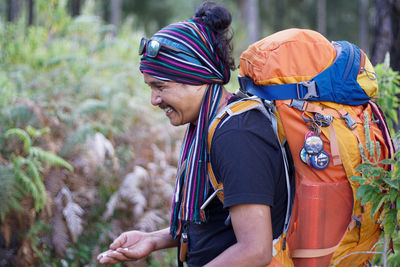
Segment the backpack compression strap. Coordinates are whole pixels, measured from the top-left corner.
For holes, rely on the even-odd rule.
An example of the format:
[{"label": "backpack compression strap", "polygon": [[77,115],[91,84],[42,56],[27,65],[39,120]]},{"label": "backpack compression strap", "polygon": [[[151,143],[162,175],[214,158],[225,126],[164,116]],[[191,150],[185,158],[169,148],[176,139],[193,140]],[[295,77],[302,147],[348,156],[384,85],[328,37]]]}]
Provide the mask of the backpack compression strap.
[{"label": "backpack compression strap", "polygon": [[[238,78],[240,90],[246,94],[255,95],[263,99],[270,100],[277,100],[296,99],[318,101],[328,101],[350,105],[359,105],[364,104],[370,100],[370,98],[356,80],[361,66],[365,61],[365,55],[357,46],[345,41],[334,42],[341,46],[341,52],[335,60],[333,64],[308,81],[304,81],[296,83],[269,85],[263,85],[255,84],[251,78],[243,77]],[[340,95],[335,91],[340,87]]]}]

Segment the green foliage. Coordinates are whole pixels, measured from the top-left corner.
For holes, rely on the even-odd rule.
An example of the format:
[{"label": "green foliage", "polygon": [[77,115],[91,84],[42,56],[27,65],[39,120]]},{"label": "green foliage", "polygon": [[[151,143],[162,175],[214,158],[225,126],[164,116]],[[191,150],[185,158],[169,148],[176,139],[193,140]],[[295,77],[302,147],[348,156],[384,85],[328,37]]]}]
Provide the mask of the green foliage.
[{"label": "green foliage", "polygon": [[[365,119],[364,131],[365,129],[365,138],[366,142],[365,147],[361,144],[359,146],[363,162],[356,169],[362,176],[353,176],[351,180],[359,182],[360,186],[357,191],[357,199],[361,200],[361,206],[369,202],[371,206],[371,219],[380,211],[378,222],[382,227],[386,240],[398,240],[398,232],[400,224],[400,167],[400,152],[395,153],[394,158],[380,160],[381,150],[379,143],[371,140],[368,115],[365,111],[364,115]],[[392,165],[392,170],[388,171],[383,167]],[[387,251],[382,252],[387,254]]]},{"label": "green foliage", "polygon": [[[48,132],[48,129],[43,129],[37,130],[32,127],[28,127],[27,131],[17,128],[10,129],[5,132],[4,137],[11,140],[14,135],[19,140],[23,142],[23,149],[18,154],[12,153],[5,158],[11,162],[4,167],[0,168],[3,173],[2,183],[3,187],[0,193],[0,199],[3,199],[2,206],[0,210],[0,217],[3,221],[8,211],[21,211],[22,208],[19,203],[24,197],[31,195],[33,199],[35,211],[38,212],[46,205],[46,191],[41,173],[45,164],[49,164],[55,166],[61,166],[73,172],[73,167],[63,159],[54,154],[32,145],[32,137],[37,138],[42,134]],[[16,177],[11,181],[10,176]]]},{"label": "green foliage", "polygon": [[390,68],[389,61],[389,54],[387,54],[385,58],[385,62],[377,65],[374,68],[376,73],[378,77],[379,93],[379,98],[377,101],[385,115],[386,116],[388,125],[391,130],[392,134],[393,134],[394,125],[398,125],[398,116],[397,111],[399,107],[399,102],[398,97],[400,94],[400,73]]},{"label": "green foliage", "polygon": [[[95,1],[87,1],[82,15],[72,19],[66,13],[64,0],[37,0],[36,5],[37,19],[35,26],[27,28],[23,22],[13,24],[0,22],[0,202],[0,224],[7,222],[11,215],[18,214],[22,220],[34,222],[26,232],[21,232],[19,243],[29,239],[33,253],[25,257],[35,260],[28,266],[75,266],[96,265],[96,254],[106,249],[114,237],[122,231],[130,228],[141,218],[132,218],[132,205],[123,207],[107,220],[102,217],[110,198],[118,189],[123,178],[137,164],[147,165],[152,159],[152,152],[137,156],[136,147],[148,149],[151,140],[163,147],[164,141],[157,143],[157,136],[165,135],[172,148],[176,138],[168,128],[168,120],[161,121],[165,116],[151,107],[149,100],[150,91],[146,89],[142,76],[138,70],[139,58],[137,54],[139,41],[144,33],[132,31],[133,25],[128,21],[121,26],[118,36],[114,36],[111,25],[104,25],[99,17],[87,12]],[[64,216],[66,198],[57,203],[59,193],[62,188],[70,189],[70,202],[83,209],[85,214],[80,218],[85,229],[75,241],[71,236],[70,221]],[[97,154],[102,144],[92,142],[96,133],[101,133],[115,152],[112,156],[103,154],[103,162]],[[16,256],[20,247],[14,247],[9,250]],[[18,224],[10,224],[9,228],[14,229]],[[153,124],[160,128],[150,129]],[[24,202],[33,203],[31,207]],[[53,223],[57,214],[57,223]],[[125,215],[119,217],[118,212]]]}]

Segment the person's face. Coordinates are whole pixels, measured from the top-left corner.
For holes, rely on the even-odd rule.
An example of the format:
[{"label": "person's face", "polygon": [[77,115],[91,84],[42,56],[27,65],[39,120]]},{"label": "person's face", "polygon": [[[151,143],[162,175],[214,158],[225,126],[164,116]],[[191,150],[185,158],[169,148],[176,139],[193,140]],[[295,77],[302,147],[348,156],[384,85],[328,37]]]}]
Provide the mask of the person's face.
[{"label": "person's face", "polygon": [[203,97],[207,87],[207,85],[190,85],[173,82],[168,82],[160,80],[144,72],[144,82],[149,85],[151,89],[151,104],[159,107],[164,110],[166,115],[169,119],[171,124],[175,126],[191,123],[196,124],[200,110]]}]

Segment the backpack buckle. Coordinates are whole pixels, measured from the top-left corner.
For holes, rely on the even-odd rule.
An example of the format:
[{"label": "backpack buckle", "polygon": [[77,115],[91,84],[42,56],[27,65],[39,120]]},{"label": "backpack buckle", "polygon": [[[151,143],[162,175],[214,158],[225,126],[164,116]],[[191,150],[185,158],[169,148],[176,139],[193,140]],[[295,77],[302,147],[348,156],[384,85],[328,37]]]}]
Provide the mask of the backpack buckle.
[{"label": "backpack buckle", "polygon": [[353,130],[357,127],[357,123],[353,119],[349,113],[347,111],[346,115],[341,115],[341,118],[345,120],[346,123],[349,128],[349,129]]},{"label": "backpack buckle", "polygon": [[[319,95],[317,93],[316,85],[314,80],[310,81],[305,81],[297,83],[297,93],[298,99],[304,99],[306,100],[313,97],[319,97]],[[305,95],[303,97],[301,93],[303,87],[307,88],[307,91]]]}]

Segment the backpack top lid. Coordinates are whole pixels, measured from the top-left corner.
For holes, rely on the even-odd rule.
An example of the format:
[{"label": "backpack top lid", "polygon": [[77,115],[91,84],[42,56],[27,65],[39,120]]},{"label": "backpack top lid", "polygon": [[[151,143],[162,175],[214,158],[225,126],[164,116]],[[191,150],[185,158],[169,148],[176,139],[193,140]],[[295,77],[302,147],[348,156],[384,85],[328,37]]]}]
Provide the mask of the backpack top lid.
[{"label": "backpack top lid", "polygon": [[373,67],[363,52],[355,45],[345,41],[331,43],[317,31],[293,28],[281,31],[273,34],[251,45],[242,54],[240,58],[240,74],[239,83],[247,92],[268,100],[287,99],[305,99],[313,101],[328,101],[352,105],[359,105],[369,101],[371,96],[377,94],[377,82],[373,72]]},{"label": "backpack top lid", "polygon": [[303,81],[307,81],[331,65],[336,55],[335,47],[323,36],[317,32],[311,30],[297,29],[289,29],[277,32],[256,42],[248,47],[241,55],[240,60],[240,75],[252,78],[255,83],[259,85],[268,85],[292,83]]}]

